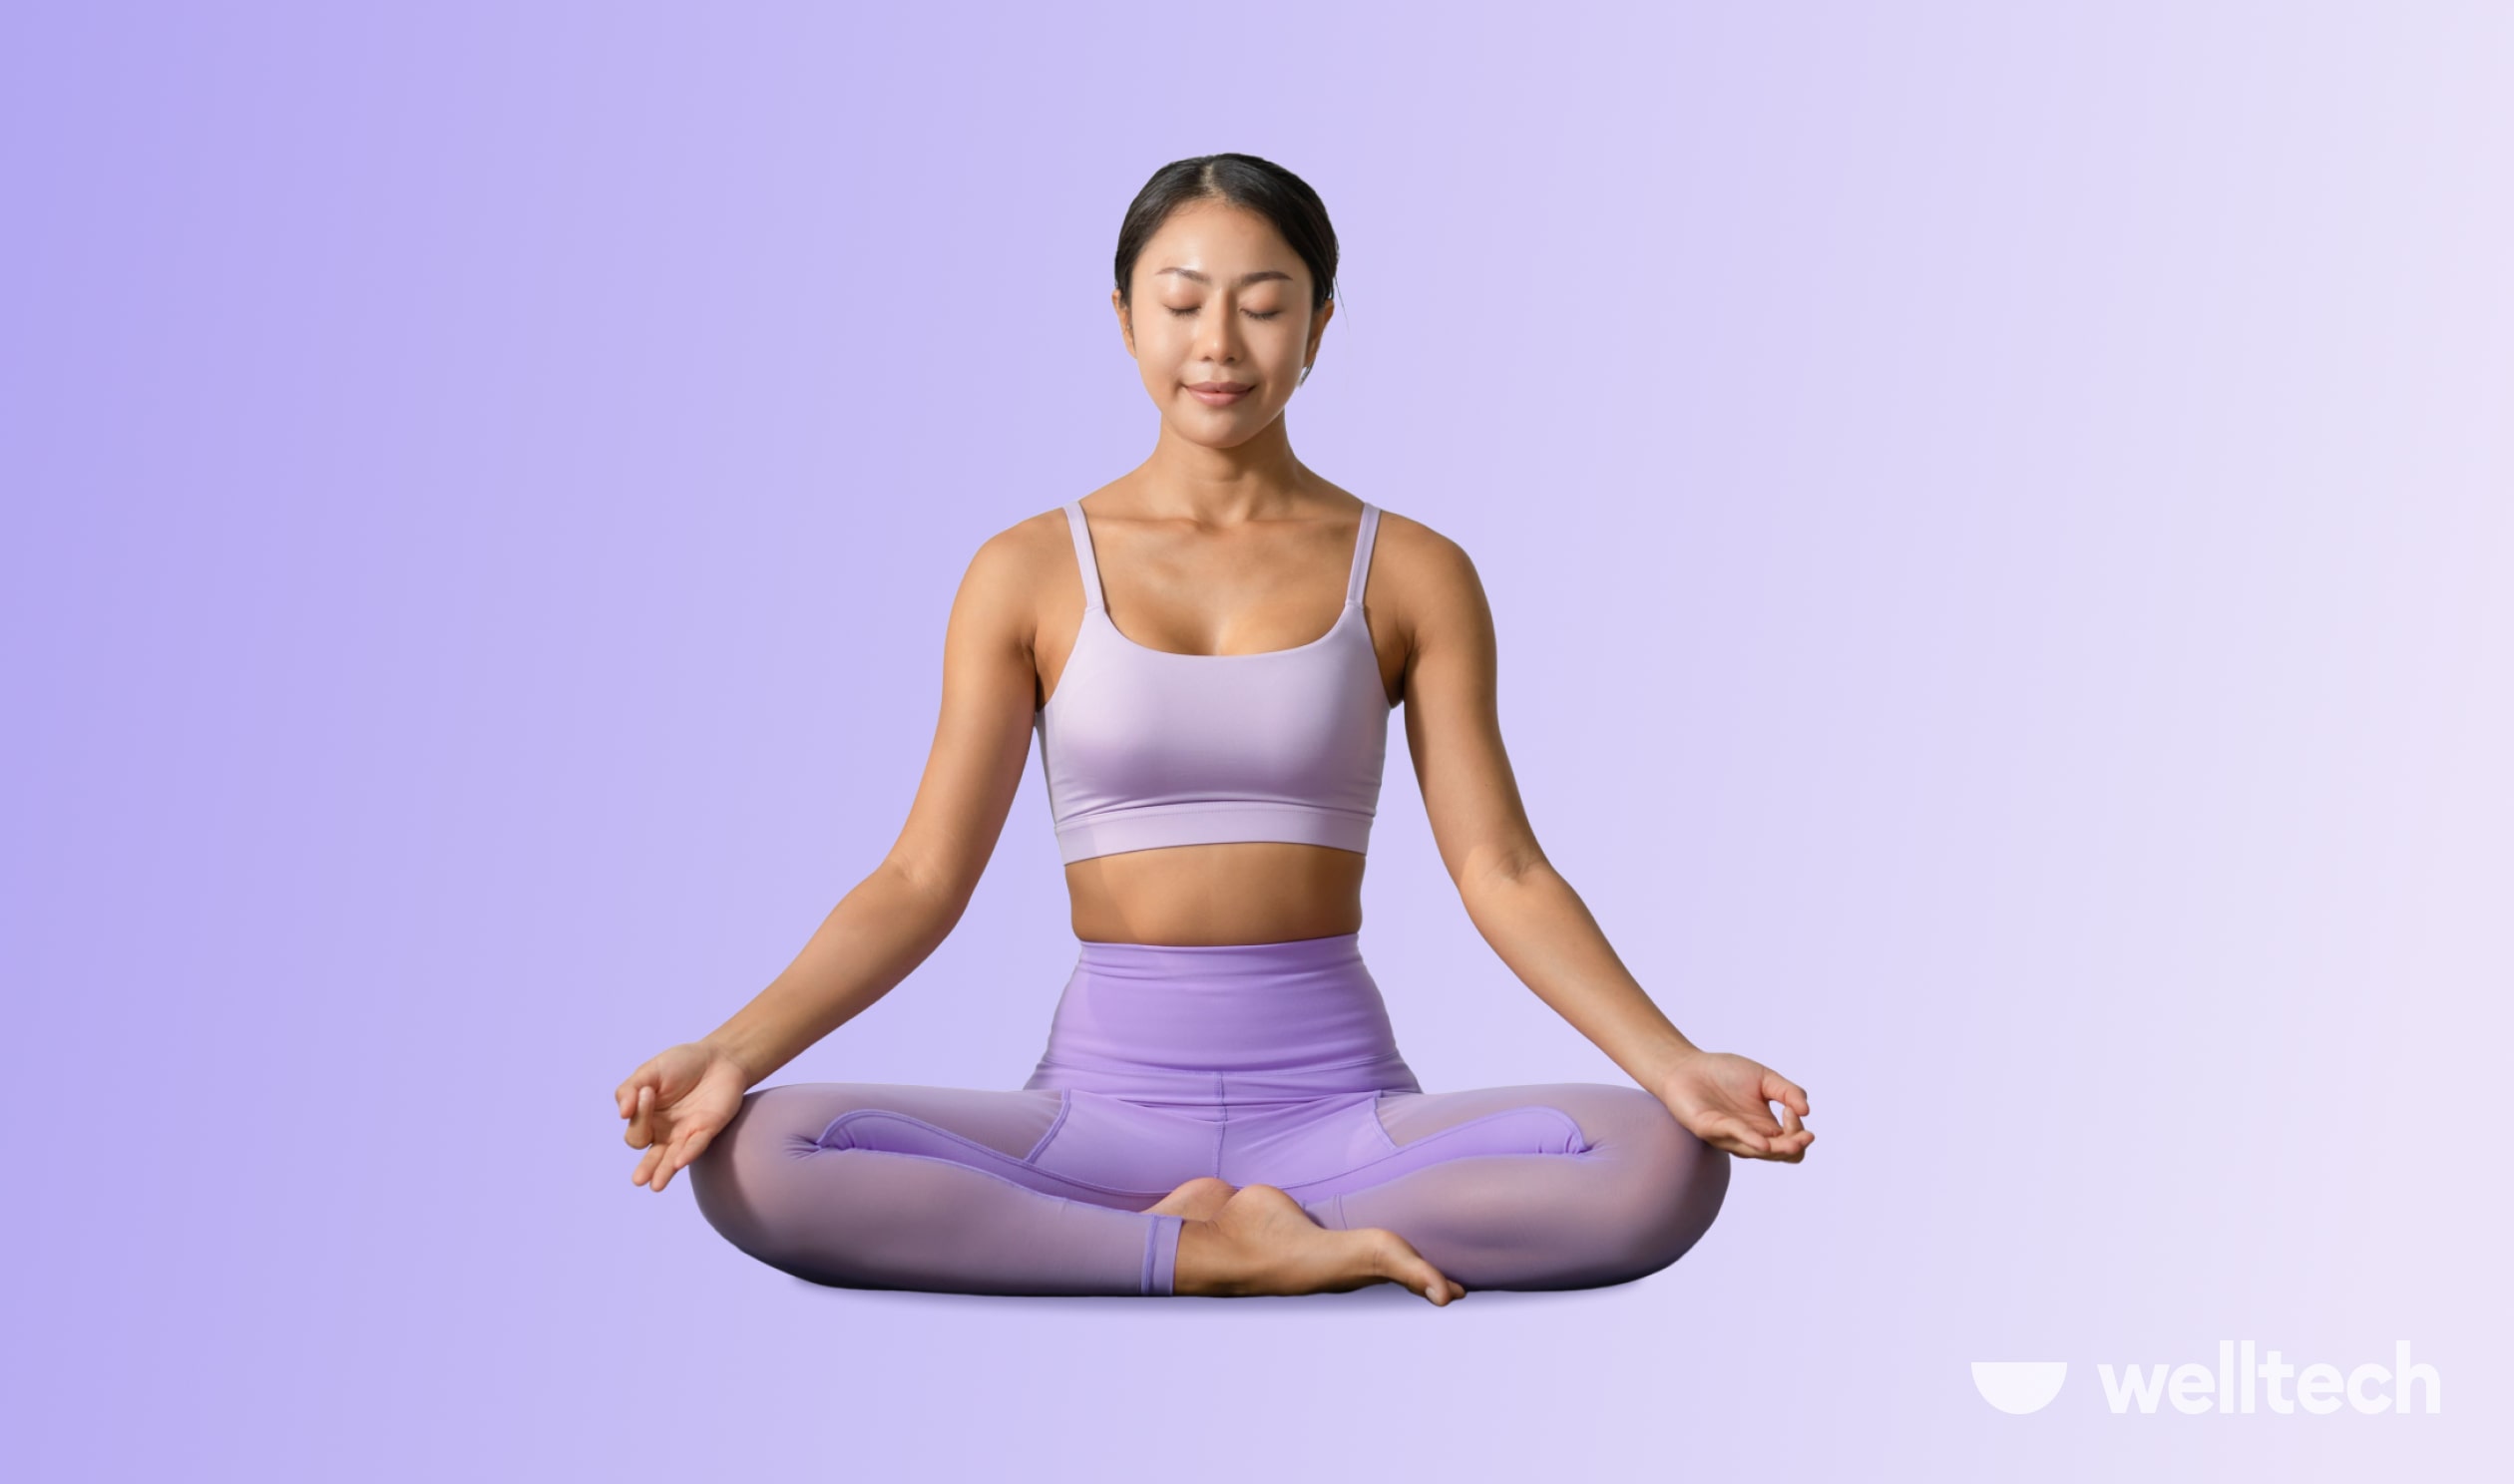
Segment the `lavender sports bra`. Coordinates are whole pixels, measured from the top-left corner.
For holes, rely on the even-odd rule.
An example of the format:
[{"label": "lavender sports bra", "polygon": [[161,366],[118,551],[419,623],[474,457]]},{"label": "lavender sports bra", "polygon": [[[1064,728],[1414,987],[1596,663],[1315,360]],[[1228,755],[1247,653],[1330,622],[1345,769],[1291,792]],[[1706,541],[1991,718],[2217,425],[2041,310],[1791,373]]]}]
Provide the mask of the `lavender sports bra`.
[{"label": "lavender sports bra", "polygon": [[1343,607],[1324,636],[1295,648],[1230,655],[1185,654],[1151,649],[1126,638],[1108,617],[1087,525],[1078,500],[1064,505],[1086,597],[1083,621],[1052,696],[1034,714],[1050,810],[1062,862],[1182,845],[1254,841],[1307,843],[1366,853],[1382,779],[1390,706],[1362,600],[1380,511],[1365,502]]}]

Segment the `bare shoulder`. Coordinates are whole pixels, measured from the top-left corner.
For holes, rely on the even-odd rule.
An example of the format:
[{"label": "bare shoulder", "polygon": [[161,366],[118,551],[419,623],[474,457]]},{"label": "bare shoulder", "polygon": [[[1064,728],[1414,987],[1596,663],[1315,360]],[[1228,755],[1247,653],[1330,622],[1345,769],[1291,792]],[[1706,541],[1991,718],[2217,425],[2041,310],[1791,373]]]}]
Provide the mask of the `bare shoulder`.
[{"label": "bare shoulder", "polygon": [[985,565],[990,576],[1045,578],[1051,575],[1060,558],[1069,566],[1070,544],[1067,521],[1060,506],[1032,515],[992,535],[982,543],[972,560],[973,569]]},{"label": "bare shoulder", "polygon": [[1470,631],[1488,625],[1489,617],[1479,575],[1470,556],[1457,541],[1418,520],[1381,507],[1379,530],[1375,539],[1372,581],[1374,592],[1385,591],[1390,612],[1399,621],[1414,648],[1424,641],[1454,634],[1463,625]]},{"label": "bare shoulder", "polygon": [[1079,569],[1073,557],[1067,520],[1059,506],[1032,515],[988,537],[972,554],[962,587],[961,603],[1016,632],[1026,647],[1035,635],[1038,617],[1062,595],[1079,594]]},{"label": "bare shoulder", "polygon": [[1399,559],[1396,564],[1410,573],[1420,574],[1434,580],[1454,579],[1471,572],[1473,566],[1465,549],[1448,536],[1411,517],[1383,507],[1374,551],[1388,550]]}]

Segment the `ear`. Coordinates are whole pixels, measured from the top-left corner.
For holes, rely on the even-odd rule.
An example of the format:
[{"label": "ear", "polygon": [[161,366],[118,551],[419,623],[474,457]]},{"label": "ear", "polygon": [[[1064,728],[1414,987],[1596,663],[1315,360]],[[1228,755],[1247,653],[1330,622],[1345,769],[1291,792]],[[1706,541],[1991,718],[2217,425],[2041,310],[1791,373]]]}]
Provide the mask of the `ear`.
[{"label": "ear", "polygon": [[1121,334],[1121,341],[1129,357],[1135,356],[1131,327],[1130,316],[1120,291],[1111,289],[1111,306],[1117,317]]},{"label": "ear", "polygon": [[1336,301],[1331,298],[1321,307],[1316,316],[1308,340],[1307,353],[1304,357],[1305,362],[1314,364],[1326,327],[1336,311]]}]

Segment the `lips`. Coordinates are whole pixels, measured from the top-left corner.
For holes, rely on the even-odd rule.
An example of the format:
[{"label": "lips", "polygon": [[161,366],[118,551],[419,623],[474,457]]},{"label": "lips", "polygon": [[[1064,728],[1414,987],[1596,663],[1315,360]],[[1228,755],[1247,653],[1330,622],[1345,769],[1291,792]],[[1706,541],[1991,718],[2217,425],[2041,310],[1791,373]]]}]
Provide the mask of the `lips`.
[{"label": "lips", "polygon": [[1253,384],[1239,384],[1223,382],[1205,382],[1188,385],[1186,390],[1202,404],[1217,409],[1233,406],[1250,395]]}]

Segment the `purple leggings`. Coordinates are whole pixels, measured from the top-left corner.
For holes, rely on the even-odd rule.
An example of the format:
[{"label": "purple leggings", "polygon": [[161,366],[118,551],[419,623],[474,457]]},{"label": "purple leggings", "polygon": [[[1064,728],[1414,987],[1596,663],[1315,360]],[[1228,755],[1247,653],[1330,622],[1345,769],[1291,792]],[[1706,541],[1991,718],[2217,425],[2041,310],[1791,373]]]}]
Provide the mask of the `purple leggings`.
[{"label": "purple leggings", "polygon": [[688,1172],[702,1215],[739,1250],[790,1275],[837,1287],[1022,1295],[1171,1295],[1182,1218],[1145,1210],[1197,1176],[1280,1187],[1327,1229],[1388,1228],[1465,1289],[1564,1290],[1630,1282],[1674,1264],[1713,1222],[1728,1186],[1731,1158],[1684,1129],[1655,1097],[1636,1086],[1570,1082],[1426,1094],[1399,1053],[1382,995],[1363,962],[1356,933],[1260,944],[1182,946],[1083,941],[1036,1071],[1021,1091],[858,1083],[792,1083],[755,1090]]}]

